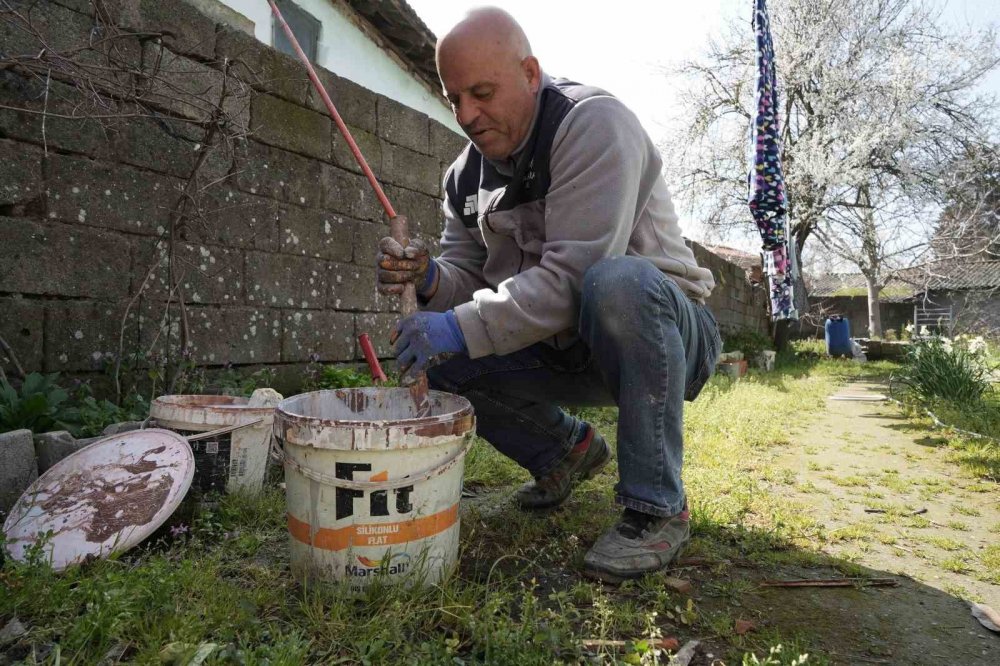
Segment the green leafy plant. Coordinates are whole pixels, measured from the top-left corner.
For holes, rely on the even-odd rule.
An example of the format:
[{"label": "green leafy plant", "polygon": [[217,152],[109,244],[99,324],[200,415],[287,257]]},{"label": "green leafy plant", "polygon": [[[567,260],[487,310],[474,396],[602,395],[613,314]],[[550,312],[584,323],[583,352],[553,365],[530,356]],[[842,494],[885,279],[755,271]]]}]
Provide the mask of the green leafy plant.
[{"label": "green leafy plant", "polygon": [[77,404],[78,422],[71,431],[77,437],[90,437],[100,435],[108,425],[126,421],[137,421],[145,419],[149,414],[149,400],[139,393],[131,393],[125,396],[122,405],[118,405],[106,399],[99,399],[94,396],[91,386],[87,383],[82,383],[74,395]]},{"label": "green leafy plant", "polygon": [[373,385],[373,380],[369,375],[363,374],[348,366],[315,364],[310,369],[303,383],[303,390],[308,391],[326,389],[364,387]]},{"label": "green leafy plant", "polygon": [[0,432],[22,429],[29,429],[35,432],[44,432],[54,430],[76,430],[79,418],[79,411],[67,404],[70,396],[68,391],[58,385],[59,373],[46,374],[30,373],[18,390],[5,378],[0,379]]},{"label": "green leafy plant", "polygon": [[244,396],[249,396],[258,388],[270,387],[275,380],[276,372],[273,368],[265,367],[250,373],[242,373],[231,367],[226,367],[218,374],[213,381],[208,383],[208,388],[223,395]]},{"label": "green leafy plant", "polygon": [[751,361],[757,358],[763,350],[773,350],[773,344],[770,338],[766,335],[749,328],[742,328],[735,331],[724,333],[723,338],[723,351],[727,352],[738,351],[742,352],[744,359]]},{"label": "green leafy plant", "polygon": [[905,367],[893,377],[905,386],[913,397],[924,402],[943,400],[958,403],[979,403],[990,387],[990,369],[987,362],[986,347],[982,339],[960,336],[954,340],[941,337],[929,337],[915,340],[910,348]]}]

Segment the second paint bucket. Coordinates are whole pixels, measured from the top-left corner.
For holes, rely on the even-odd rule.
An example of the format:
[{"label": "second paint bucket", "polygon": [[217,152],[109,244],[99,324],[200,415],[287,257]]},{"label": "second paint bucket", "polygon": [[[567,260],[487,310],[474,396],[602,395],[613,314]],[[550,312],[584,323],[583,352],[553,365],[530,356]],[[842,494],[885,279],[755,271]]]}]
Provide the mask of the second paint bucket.
[{"label": "second paint bucket", "polygon": [[356,388],[312,392],[286,399],[278,405],[274,425],[276,439],[283,446],[292,572],[301,579],[346,583],[350,593],[360,593],[375,580],[391,583],[437,583],[458,562],[459,510],[466,452],[474,434],[475,422],[471,403],[459,396],[432,390],[428,395],[429,409],[418,410],[407,388]]},{"label": "second paint bucket", "polygon": [[196,469],[193,488],[197,493],[242,491],[254,493],[260,492],[264,482],[273,427],[275,407],[283,396],[270,389],[257,389],[249,399],[240,397],[208,395],[171,395],[158,397],[151,403],[150,416],[158,426],[189,436],[228,427],[239,426],[235,431],[204,440],[191,441]]}]

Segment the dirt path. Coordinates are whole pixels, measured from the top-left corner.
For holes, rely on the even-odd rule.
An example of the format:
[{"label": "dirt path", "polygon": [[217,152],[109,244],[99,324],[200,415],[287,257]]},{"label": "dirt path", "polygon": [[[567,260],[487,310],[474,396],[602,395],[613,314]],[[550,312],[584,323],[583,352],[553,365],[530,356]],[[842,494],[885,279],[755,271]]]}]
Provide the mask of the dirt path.
[{"label": "dirt path", "polygon": [[910,425],[890,402],[871,401],[886,390],[878,384],[854,383],[841,388],[829,401],[821,420],[793,433],[793,442],[774,462],[795,481],[777,491],[803,508],[816,522],[816,537],[827,555],[856,564],[868,576],[902,576],[902,584],[898,588],[848,589],[772,590],[761,598],[775,614],[773,624],[818,636],[835,663],[944,664],[1000,664],[1000,635],[990,633],[975,621],[964,599],[972,599],[1000,609],[1000,576],[996,563],[990,564],[1000,538],[1000,490],[996,484],[983,484],[947,460],[947,450],[933,434]]}]

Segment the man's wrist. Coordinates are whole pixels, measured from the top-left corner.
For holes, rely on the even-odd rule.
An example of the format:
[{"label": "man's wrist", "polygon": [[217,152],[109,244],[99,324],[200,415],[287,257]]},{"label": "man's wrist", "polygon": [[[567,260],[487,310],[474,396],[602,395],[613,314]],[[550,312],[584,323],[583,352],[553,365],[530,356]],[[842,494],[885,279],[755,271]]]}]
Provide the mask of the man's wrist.
[{"label": "man's wrist", "polygon": [[423,284],[418,287],[417,291],[419,296],[426,301],[430,300],[435,294],[437,290],[439,277],[439,269],[434,258],[429,258],[428,268],[425,274]]},{"label": "man's wrist", "polygon": [[463,333],[454,310],[448,310],[444,313],[449,327],[456,340],[460,343],[462,353],[468,353],[468,347]]}]

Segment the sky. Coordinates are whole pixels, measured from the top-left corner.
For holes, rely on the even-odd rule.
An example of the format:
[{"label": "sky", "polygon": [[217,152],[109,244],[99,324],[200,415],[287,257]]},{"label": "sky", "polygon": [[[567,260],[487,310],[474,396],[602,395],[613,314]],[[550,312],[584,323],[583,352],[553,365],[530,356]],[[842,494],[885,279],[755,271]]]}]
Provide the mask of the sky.
[{"label": "sky", "polygon": [[[746,21],[748,40],[751,36],[750,20],[753,0],[614,0],[598,3],[582,3],[577,0],[497,0],[497,4],[511,13],[523,27],[544,70],[549,73],[604,88],[619,98],[635,111],[654,140],[659,142],[669,131],[675,92],[667,74],[685,61],[700,58],[711,38],[721,36],[724,27],[734,18]],[[955,27],[964,26],[985,27],[990,24],[1000,24],[1000,0],[929,0],[943,9],[942,19]],[[408,0],[409,4],[435,34],[441,35],[469,8],[486,4],[489,0]],[[1000,96],[1000,71],[995,71],[983,88]]]}]

